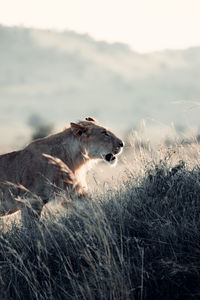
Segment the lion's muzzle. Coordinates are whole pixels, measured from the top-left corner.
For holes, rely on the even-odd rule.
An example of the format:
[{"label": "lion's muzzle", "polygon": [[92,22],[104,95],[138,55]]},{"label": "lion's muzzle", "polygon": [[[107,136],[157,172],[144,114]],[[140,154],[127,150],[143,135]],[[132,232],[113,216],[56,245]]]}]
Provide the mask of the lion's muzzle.
[{"label": "lion's muzzle", "polygon": [[122,152],[122,148],[124,145],[125,144],[121,141],[120,140],[119,146],[115,148],[112,152],[113,153],[109,153],[105,155],[105,160],[112,164],[114,163],[117,158],[116,155],[118,155]]}]

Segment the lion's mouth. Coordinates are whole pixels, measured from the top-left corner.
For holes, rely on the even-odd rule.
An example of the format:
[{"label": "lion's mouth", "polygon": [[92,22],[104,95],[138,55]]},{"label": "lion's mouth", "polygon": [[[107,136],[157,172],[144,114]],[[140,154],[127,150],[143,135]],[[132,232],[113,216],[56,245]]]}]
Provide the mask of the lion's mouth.
[{"label": "lion's mouth", "polygon": [[107,153],[109,154],[105,155],[105,160],[111,163],[113,163],[116,159],[115,155],[111,153]]}]

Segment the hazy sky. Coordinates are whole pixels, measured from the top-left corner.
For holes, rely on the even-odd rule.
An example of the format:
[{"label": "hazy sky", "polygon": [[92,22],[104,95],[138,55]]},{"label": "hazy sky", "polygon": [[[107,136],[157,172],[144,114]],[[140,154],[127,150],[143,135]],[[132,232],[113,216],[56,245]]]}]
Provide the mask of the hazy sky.
[{"label": "hazy sky", "polygon": [[200,0],[0,0],[0,23],[8,25],[18,25],[31,26],[39,28],[55,28],[59,30],[69,29],[82,33],[87,33],[98,40],[106,40],[110,42],[118,41],[128,43],[135,51],[146,52],[168,48],[173,49],[184,48],[192,46],[200,46]]}]

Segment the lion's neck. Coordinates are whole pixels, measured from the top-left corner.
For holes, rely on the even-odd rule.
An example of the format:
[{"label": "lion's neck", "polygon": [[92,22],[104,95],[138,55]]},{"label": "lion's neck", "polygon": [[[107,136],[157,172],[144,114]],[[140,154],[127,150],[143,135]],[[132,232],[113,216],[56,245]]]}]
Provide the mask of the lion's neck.
[{"label": "lion's neck", "polygon": [[76,173],[80,171],[81,170],[79,169],[84,170],[84,168],[88,163],[91,159],[87,156],[86,150],[81,143],[75,136],[70,133],[68,128],[68,130],[66,130],[64,138],[62,144],[62,151],[61,156],[63,157],[60,157],[67,166],[71,169],[73,173]]}]

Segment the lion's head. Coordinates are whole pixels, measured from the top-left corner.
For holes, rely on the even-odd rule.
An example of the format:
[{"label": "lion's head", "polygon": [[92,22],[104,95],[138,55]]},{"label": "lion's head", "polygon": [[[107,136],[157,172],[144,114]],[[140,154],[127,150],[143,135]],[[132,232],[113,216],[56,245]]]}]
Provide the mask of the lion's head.
[{"label": "lion's head", "polygon": [[115,134],[108,129],[98,124],[96,120],[90,117],[89,117],[84,120],[77,123],[71,123],[71,129],[73,133],[81,142],[83,144],[89,158],[94,159],[103,159],[110,163],[110,164],[114,164],[117,160],[117,155],[119,155],[122,151],[124,144],[122,140],[118,138]]}]

